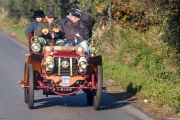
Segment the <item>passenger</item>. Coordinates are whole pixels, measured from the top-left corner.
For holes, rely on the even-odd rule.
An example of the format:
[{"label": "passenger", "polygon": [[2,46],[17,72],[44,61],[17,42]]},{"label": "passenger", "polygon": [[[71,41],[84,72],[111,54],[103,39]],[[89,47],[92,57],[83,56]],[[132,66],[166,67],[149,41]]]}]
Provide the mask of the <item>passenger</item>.
[{"label": "passenger", "polygon": [[64,33],[60,24],[57,24],[59,23],[55,21],[55,15],[53,11],[48,11],[46,14],[46,15],[45,19],[38,24],[36,31],[36,36],[44,38],[45,39],[40,39],[40,41],[39,41],[42,49],[45,46],[51,46],[52,44],[52,37],[50,32],[48,31],[51,30],[55,31],[55,39],[54,37],[55,42],[55,46],[62,46],[63,44],[62,45],[62,40],[64,36]]},{"label": "passenger", "polygon": [[34,11],[33,19],[35,19],[33,21],[28,27],[25,31],[25,35],[29,36],[28,37],[29,42],[30,41],[34,33],[34,31],[37,27],[38,23],[41,21],[44,16],[45,16],[44,11],[40,10],[35,10],[37,11]]},{"label": "passenger", "polygon": [[85,50],[86,59],[88,60],[89,58],[88,43],[88,39],[92,37],[92,28],[95,22],[94,18],[87,14],[82,12],[81,11],[78,6],[75,6],[70,9],[70,12],[68,16],[60,19],[59,22],[62,26],[65,33],[66,42],[65,46],[80,46],[84,48]]}]

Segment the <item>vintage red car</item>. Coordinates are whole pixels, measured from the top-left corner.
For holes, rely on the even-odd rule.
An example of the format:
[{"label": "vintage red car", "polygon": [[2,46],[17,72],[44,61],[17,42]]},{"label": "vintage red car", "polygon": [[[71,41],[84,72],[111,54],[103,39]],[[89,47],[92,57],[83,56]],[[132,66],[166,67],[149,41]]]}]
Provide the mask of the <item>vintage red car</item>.
[{"label": "vintage red car", "polygon": [[[84,48],[72,46],[73,47],[61,46],[54,46],[54,44],[51,46],[47,46],[43,47],[42,53],[38,51],[40,51],[40,46],[38,41],[39,37],[35,36],[30,40],[29,49],[30,47],[30,54],[26,55],[25,59],[24,72],[24,80],[19,81],[19,84],[23,84],[21,88],[24,88],[24,100],[28,105],[29,109],[33,109],[34,105],[34,90],[43,90],[43,95],[55,95],[66,96],[75,95],[79,90],[83,90],[87,97],[87,105],[94,105],[94,109],[96,110],[100,109],[101,98],[102,94],[102,90],[106,90],[106,87],[103,87],[103,78],[102,59],[101,55],[96,55],[97,49],[97,41],[93,39],[89,40],[89,45],[90,57],[88,61],[85,59]],[[54,43],[54,38],[52,38],[52,43]]]}]

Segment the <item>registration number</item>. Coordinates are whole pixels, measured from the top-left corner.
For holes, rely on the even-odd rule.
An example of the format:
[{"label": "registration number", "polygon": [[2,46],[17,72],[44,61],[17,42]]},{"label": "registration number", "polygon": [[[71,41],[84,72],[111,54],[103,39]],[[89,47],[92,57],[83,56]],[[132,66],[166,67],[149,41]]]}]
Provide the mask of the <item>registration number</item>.
[{"label": "registration number", "polygon": [[70,77],[68,76],[62,76],[62,86],[69,86],[70,84]]}]

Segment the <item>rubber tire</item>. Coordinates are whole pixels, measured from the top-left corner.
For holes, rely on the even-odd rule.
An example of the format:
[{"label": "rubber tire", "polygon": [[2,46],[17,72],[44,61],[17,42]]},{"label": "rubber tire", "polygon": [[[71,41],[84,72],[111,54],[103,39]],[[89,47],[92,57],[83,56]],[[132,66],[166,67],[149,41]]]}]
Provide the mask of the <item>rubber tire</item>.
[{"label": "rubber tire", "polygon": [[96,87],[97,89],[94,96],[94,108],[95,110],[99,110],[100,108],[101,99],[102,93],[103,79],[103,70],[101,65],[98,65],[97,68],[97,75],[96,76],[97,80]]},{"label": "rubber tire", "polygon": [[86,93],[87,105],[91,106],[93,103],[94,92],[90,91],[87,91]]},{"label": "rubber tire", "polygon": [[24,102],[27,103],[28,103],[28,90],[26,89],[24,89]]},{"label": "rubber tire", "polygon": [[[24,89],[24,102],[27,103],[28,103],[28,89]],[[24,74],[25,76],[26,68],[26,62],[24,65]],[[24,78],[25,78],[25,77],[24,76]]]},{"label": "rubber tire", "polygon": [[28,100],[28,107],[29,109],[33,109],[34,107],[34,75],[33,68],[32,64],[29,64],[28,67],[29,82],[29,87]]}]

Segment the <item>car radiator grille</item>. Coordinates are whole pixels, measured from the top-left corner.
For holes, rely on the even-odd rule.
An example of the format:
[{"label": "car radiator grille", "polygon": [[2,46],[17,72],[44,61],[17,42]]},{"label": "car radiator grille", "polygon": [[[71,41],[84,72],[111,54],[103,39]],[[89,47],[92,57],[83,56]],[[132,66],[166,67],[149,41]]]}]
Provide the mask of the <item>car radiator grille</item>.
[{"label": "car radiator grille", "polygon": [[54,57],[54,67],[52,71],[53,74],[59,76],[74,76],[78,74],[77,64],[77,62],[78,64],[77,59],[73,58],[60,58],[56,57],[55,59]]}]

